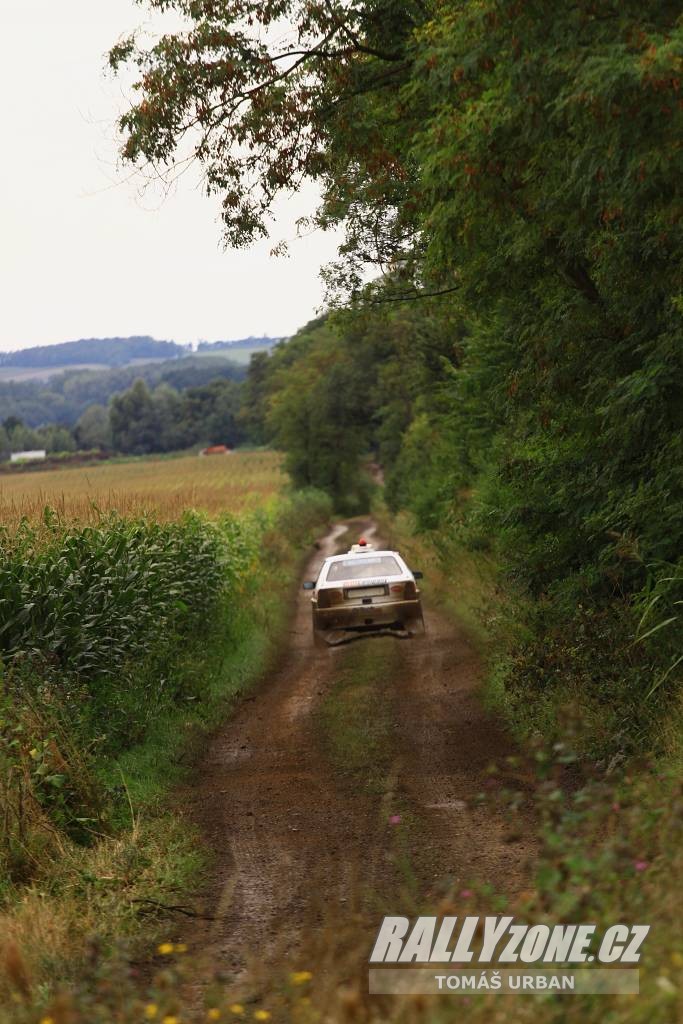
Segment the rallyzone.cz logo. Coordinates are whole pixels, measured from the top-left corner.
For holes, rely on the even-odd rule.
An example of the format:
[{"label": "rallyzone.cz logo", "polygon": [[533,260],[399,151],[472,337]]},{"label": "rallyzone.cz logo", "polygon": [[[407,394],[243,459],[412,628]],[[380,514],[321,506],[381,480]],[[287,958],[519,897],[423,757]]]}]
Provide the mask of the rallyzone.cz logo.
[{"label": "rallyzone.cz logo", "polygon": [[[401,965],[400,969],[374,968],[370,970],[370,992],[378,994],[453,992],[490,989],[509,993],[554,990],[571,993],[614,993],[633,994],[639,992],[639,971],[632,969],[614,969],[639,964],[642,945],[650,930],[650,925],[613,924],[600,935],[596,924],[529,925],[515,922],[513,916],[419,917],[412,924],[406,916],[387,916],[382,921],[370,958],[370,964]],[[473,965],[493,965],[507,968],[503,970],[472,970]],[[447,970],[419,969],[419,965],[449,965]],[[534,965],[539,970],[528,970],[525,965]],[[562,965],[550,970],[546,965]]]},{"label": "rallyzone.cz logo", "polygon": [[[475,962],[568,964],[593,962],[597,956],[589,952],[597,931],[597,925],[591,924],[550,926],[515,924],[513,917],[488,917],[468,916],[463,918],[456,933],[457,917],[423,917],[418,917],[411,930],[409,918],[386,916],[382,922],[370,959],[370,963],[466,963]],[[605,931],[597,951],[598,963],[634,963],[640,962],[640,950],[651,926],[616,924]],[[480,939],[474,939],[479,930]]]}]

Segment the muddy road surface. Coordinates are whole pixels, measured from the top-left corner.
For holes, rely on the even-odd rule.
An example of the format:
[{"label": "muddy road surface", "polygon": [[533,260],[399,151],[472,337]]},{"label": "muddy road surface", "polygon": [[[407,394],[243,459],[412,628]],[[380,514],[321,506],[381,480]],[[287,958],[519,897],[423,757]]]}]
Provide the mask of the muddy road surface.
[{"label": "muddy road surface", "polygon": [[[182,794],[183,813],[199,828],[212,855],[212,871],[193,903],[204,916],[183,929],[199,959],[239,981],[252,958],[269,965],[293,953],[306,936],[363,908],[368,917],[368,947],[381,913],[409,913],[417,906],[485,880],[510,896],[526,887],[533,852],[530,821],[509,821],[503,811],[478,798],[506,782],[488,770],[513,752],[511,741],[493,718],[485,712],[477,695],[481,665],[463,630],[426,604],[427,636],[404,640],[387,637],[366,638],[332,650],[312,646],[309,594],[299,590],[288,641],[278,665],[211,740],[195,778]],[[366,520],[334,527],[311,556],[303,577],[313,579],[323,558],[346,548],[356,533],[373,534],[375,525]]]}]

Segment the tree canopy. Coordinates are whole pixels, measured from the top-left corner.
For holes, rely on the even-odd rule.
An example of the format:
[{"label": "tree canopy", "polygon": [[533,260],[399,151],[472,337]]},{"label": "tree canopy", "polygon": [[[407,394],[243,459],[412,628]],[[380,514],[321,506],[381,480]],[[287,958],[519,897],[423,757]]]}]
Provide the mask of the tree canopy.
[{"label": "tree canopy", "polygon": [[240,246],[266,232],[274,198],[313,178],[323,190],[315,224],[344,224],[347,236],[327,279],[352,302],[345,311],[254,364],[246,389],[250,427],[286,446],[294,478],[326,485],[345,502],[362,453],[382,453],[391,503],[410,509],[423,529],[491,546],[506,585],[523,595],[503,676],[516,706],[571,679],[575,690],[614,717],[614,735],[648,694],[672,692],[679,649],[669,626],[641,643],[638,623],[653,591],[661,608],[676,609],[683,570],[683,368],[682,332],[683,26],[679,4],[665,0],[586,0],[551,6],[538,0],[369,0],[353,3],[147,0],[148,9],[175,9],[186,25],[148,48],[126,40],[111,53],[113,67],[129,61],[138,69],[137,100],[121,121],[124,157],[160,169],[185,158],[200,161],[208,192],[219,196],[227,241]]}]

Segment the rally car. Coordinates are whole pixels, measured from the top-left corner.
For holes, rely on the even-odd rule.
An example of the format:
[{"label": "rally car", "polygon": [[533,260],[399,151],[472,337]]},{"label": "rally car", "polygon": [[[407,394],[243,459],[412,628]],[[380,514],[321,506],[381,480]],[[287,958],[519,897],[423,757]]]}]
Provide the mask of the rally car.
[{"label": "rally car", "polygon": [[420,591],[415,583],[423,573],[410,570],[397,551],[376,550],[362,538],[347,553],[326,558],[320,570],[317,580],[304,582],[303,589],[313,591],[312,604],[313,633],[316,644],[335,644],[363,633],[383,631],[392,631],[406,637],[425,630]]}]

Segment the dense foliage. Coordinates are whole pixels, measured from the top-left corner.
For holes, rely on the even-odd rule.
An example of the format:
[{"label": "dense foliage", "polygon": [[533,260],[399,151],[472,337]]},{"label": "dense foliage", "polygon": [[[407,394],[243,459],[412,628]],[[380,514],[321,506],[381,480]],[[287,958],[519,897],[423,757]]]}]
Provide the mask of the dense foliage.
[{"label": "dense foliage", "polygon": [[[507,653],[497,670],[514,714],[524,715],[532,695],[536,713],[573,693],[593,715],[595,745],[610,747],[652,742],[651,725],[678,689],[680,642],[659,643],[657,605],[675,607],[683,546],[683,367],[681,363],[681,201],[683,28],[679,5],[661,0],[621,4],[592,0],[550,10],[546,4],[495,0],[418,4],[378,0],[320,6],[297,0],[277,4],[232,0],[225,4],[148,1],[149,8],[176,8],[187,26],[147,50],[130,41],[114,49],[112,63],[131,62],[139,69],[138,100],[121,122],[127,159],[170,163],[189,152],[203,164],[209,190],[220,194],[227,237],[239,245],[262,232],[274,197],[307,175],[318,179],[324,196],[317,223],[342,222],[348,231],[339,265],[328,271],[333,288],[351,288],[352,312],[305,332],[251,370],[247,419],[287,448],[295,480],[322,484],[349,505],[359,456],[375,449],[388,470],[388,495],[394,507],[410,507],[423,528],[493,547],[514,600],[513,621],[506,626]],[[370,263],[381,267],[383,278],[361,289],[361,273]],[[291,27],[285,37],[267,30],[280,17]]]},{"label": "dense foliage", "polygon": [[144,380],[150,389],[164,383],[179,391],[191,387],[201,387],[218,379],[239,381],[244,378],[245,368],[233,362],[224,354],[193,356],[159,362],[96,370],[69,370],[58,373],[46,380],[0,380],[0,420],[15,417],[33,429],[50,423],[73,428],[87,409],[93,405],[107,405],[113,396],[130,388],[137,379]]},{"label": "dense foliage", "polygon": [[[7,417],[0,427],[0,458],[7,458],[10,453],[43,448],[49,454],[99,450],[135,455],[176,451],[200,444],[227,444],[233,446],[244,440],[245,433],[240,416],[242,393],[240,385],[234,378],[242,371],[226,362],[223,367],[205,366],[199,376],[208,378],[208,383],[179,390],[164,381],[150,390],[141,376],[131,387],[113,395],[108,406],[95,402],[87,406],[72,429],[58,424],[46,424],[33,429],[15,415]],[[200,361],[213,364],[214,360],[205,359]],[[181,372],[177,379],[186,379]],[[229,376],[220,376],[226,370]]]},{"label": "dense foliage", "polygon": [[180,450],[199,443],[236,445],[245,437],[237,419],[241,401],[240,387],[234,381],[218,379],[202,387],[189,388],[181,392],[162,384],[150,392],[142,380],[137,381],[132,388],[112,399],[109,411],[112,448],[123,453],[141,454]]}]

